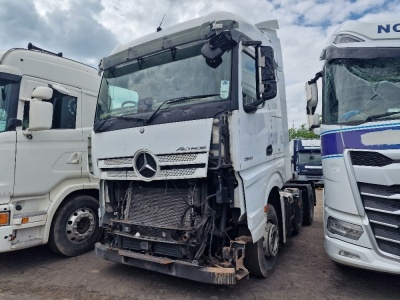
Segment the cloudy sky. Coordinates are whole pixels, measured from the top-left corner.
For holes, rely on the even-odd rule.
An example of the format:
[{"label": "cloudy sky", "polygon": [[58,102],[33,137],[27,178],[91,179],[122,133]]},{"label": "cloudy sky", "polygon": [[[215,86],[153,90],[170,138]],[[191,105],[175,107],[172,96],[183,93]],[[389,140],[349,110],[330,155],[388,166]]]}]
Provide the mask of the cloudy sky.
[{"label": "cloudy sky", "polygon": [[108,55],[119,43],[124,43],[155,31],[164,15],[163,28],[216,11],[230,11],[254,23],[277,18],[280,26],[278,33],[282,44],[288,108],[288,125],[297,127],[306,122],[304,82],[312,78],[321,68],[319,56],[330,34],[344,21],[349,19],[366,21],[399,20],[400,12],[399,0],[241,0],[221,0],[217,1],[205,0],[198,1],[180,0],[0,0],[0,21],[4,25],[0,26],[1,50],[18,47],[25,48],[29,42],[54,52],[63,52],[64,56],[96,66],[101,58]]}]

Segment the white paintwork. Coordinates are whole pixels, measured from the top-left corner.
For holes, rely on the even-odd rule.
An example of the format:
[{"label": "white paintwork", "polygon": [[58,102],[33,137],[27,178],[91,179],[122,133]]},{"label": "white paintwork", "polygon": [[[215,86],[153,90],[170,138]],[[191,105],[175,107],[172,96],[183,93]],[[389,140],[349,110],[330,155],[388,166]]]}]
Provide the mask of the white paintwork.
[{"label": "white paintwork", "polygon": [[[367,219],[356,182],[361,182],[386,186],[397,185],[399,176],[398,163],[382,167],[352,166],[347,148],[343,154],[328,156],[323,158],[323,169],[325,182],[324,191],[324,216],[325,248],[328,255],[331,259],[342,264],[373,270],[400,274],[400,265],[399,258],[393,255],[385,253],[379,249],[374,238]],[[336,48],[367,47],[400,47],[400,25],[398,21],[369,22],[349,21],[339,27],[328,41],[327,46],[331,46],[337,35],[344,34],[352,35],[363,40],[362,42],[335,44]],[[326,228],[329,215],[363,227],[364,232],[358,241],[348,239],[329,233]],[[400,144],[398,129],[366,133],[361,136],[361,142],[366,146]],[[395,160],[400,159],[400,151],[395,149],[389,150],[372,150],[381,153]],[[321,135],[328,131],[339,129],[343,131],[350,130],[345,126],[321,125]],[[352,259],[338,254],[342,250],[359,256],[361,259]],[[388,124],[398,122],[385,120],[368,123],[370,130],[375,125],[379,126],[383,122]],[[390,32],[378,32],[378,25],[389,25]],[[358,130],[363,130],[362,124]]]},{"label": "white paintwork", "polygon": [[[216,24],[221,20],[236,20],[238,25],[237,30],[245,34],[252,39],[262,41],[263,46],[270,46],[274,49],[275,61],[277,68],[278,95],[273,99],[266,101],[264,106],[253,113],[247,113],[243,110],[241,86],[238,86],[239,108],[233,111],[229,117],[230,152],[235,175],[239,182],[234,194],[234,206],[241,209],[241,218],[247,216],[248,225],[254,241],[259,240],[265,229],[264,207],[273,188],[280,189],[286,181],[291,178],[285,90],[281,48],[275,29],[279,27],[276,21],[269,21],[258,24],[259,29],[248,22],[229,13],[218,12],[199,18],[191,20],[121,45],[114,49],[111,55],[115,55],[132,47],[148,43],[169,35],[191,30],[205,23]],[[177,154],[178,147],[206,146],[205,152],[209,153],[209,146],[212,134],[212,119],[147,126],[143,127],[144,133],[140,134],[140,128],[125,129],[92,134],[92,156],[95,175],[102,179],[121,180],[129,179],[135,181],[135,176],[108,172],[102,160],[132,157],[141,149],[150,151],[157,157],[163,154]],[[239,44],[240,50],[245,50],[249,53],[255,52],[253,47],[246,47]],[[270,155],[266,155],[267,146],[272,146],[274,152]],[[240,83],[242,74],[241,69],[238,73]],[[206,177],[206,172],[195,176]],[[241,54],[237,65],[241,67]],[[129,166],[129,160],[122,163]],[[191,175],[182,178],[195,178]],[[101,199],[102,205],[107,200]],[[206,156],[204,163],[209,159]]]},{"label": "white paintwork", "polygon": [[393,145],[400,144],[400,130],[386,130],[384,131],[372,132],[361,135],[361,141],[364,145],[368,146],[377,145]]},{"label": "white paintwork", "polygon": [[[2,168],[0,175],[0,208],[11,211],[11,225],[0,227],[0,253],[47,243],[52,220],[59,206],[67,196],[73,192],[89,189],[98,189],[98,181],[90,177],[87,167],[87,138],[90,132],[94,116],[96,100],[100,79],[95,69],[72,60],[35,51],[17,49],[0,53],[0,72],[22,76],[19,95],[17,118],[23,120],[25,102],[39,103],[38,111],[31,111],[38,116],[36,124],[31,124],[31,131],[23,130],[21,126],[17,127],[15,131],[0,132],[0,164]],[[31,100],[32,95],[40,99],[45,99],[50,96],[48,87],[49,83],[59,91],[67,91],[69,95],[77,98],[76,129],[55,129],[41,130],[48,127],[43,120],[53,113],[52,109],[44,110],[42,105],[50,105],[39,100]],[[23,216],[29,216],[29,223],[22,224]],[[16,236],[15,240],[4,239],[5,236]],[[32,139],[27,139],[27,133],[32,134]],[[35,103],[31,108],[35,109]]]}]

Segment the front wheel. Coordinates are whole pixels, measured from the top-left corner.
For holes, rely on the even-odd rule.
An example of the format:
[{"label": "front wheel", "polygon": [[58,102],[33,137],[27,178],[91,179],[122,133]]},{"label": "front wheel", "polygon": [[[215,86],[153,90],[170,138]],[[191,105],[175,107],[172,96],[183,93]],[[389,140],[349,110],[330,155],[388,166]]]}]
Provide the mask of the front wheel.
[{"label": "front wheel", "polygon": [[54,252],[66,256],[76,256],[84,253],[92,249],[94,245],[100,238],[102,234],[102,230],[98,222],[98,211],[99,203],[95,198],[85,195],[81,195],[73,198],[64,205],[61,206],[53,218],[49,240],[49,248]]},{"label": "front wheel", "polygon": [[277,263],[277,258],[279,246],[279,227],[278,218],[274,207],[270,204],[268,204],[268,210],[264,233],[262,238],[255,243],[247,243],[245,250],[245,257],[244,259],[245,267],[249,270],[251,275],[265,278],[271,275],[274,270]]}]

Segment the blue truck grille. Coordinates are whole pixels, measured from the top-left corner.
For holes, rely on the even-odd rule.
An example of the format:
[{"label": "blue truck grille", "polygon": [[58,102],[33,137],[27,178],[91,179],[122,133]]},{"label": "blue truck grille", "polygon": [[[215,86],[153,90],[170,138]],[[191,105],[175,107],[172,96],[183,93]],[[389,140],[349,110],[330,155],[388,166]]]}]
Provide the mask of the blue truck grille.
[{"label": "blue truck grille", "polygon": [[390,186],[391,187],[370,184],[360,183],[359,186],[363,204],[377,243],[380,249],[383,251],[400,257],[400,185]]}]

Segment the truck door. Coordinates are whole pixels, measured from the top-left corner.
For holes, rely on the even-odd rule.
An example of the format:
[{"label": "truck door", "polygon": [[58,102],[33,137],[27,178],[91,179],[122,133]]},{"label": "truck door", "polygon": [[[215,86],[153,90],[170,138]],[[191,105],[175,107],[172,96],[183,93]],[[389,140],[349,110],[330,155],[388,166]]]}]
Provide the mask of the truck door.
[{"label": "truck door", "polygon": [[15,129],[9,126],[9,121],[16,118],[18,105],[19,90],[21,77],[14,75],[4,73],[0,73],[0,205],[4,200],[2,196],[6,195],[8,199],[13,193],[15,162],[16,140],[16,134]]},{"label": "truck door", "polygon": [[[17,132],[17,146],[15,186],[15,196],[34,195],[43,195],[48,194],[50,190],[65,180],[70,179],[77,179],[81,178],[82,154],[87,149],[83,149],[81,125],[80,109],[81,90],[74,88],[66,87],[71,94],[67,95],[54,91],[53,96],[49,101],[53,104],[53,119],[52,128],[48,130],[38,131],[32,132],[31,136],[27,136],[24,130],[29,127],[29,102],[25,102],[24,107],[23,128]],[[34,88],[39,85],[43,85],[47,86],[48,83],[40,83],[33,80],[29,80],[25,82],[25,97],[29,98]]]},{"label": "truck door", "polygon": [[277,161],[277,154],[283,156],[282,144],[278,142],[277,118],[276,113],[278,108],[277,103],[277,99],[271,99],[258,106],[256,111],[246,111],[245,106],[250,104],[256,101],[256,72],[254,51],[248,47],[243,47],[243,51],[239,52],[239,104],[238,111],[233,112],[233,121],[231,124],[233,128],[231,136],[235,170],[240,174],[243,184],[248,225],[254,240],[258,240],[262,236],[264,217],[264,206],[266,202],[266,191],[270,182],[278,185],[282,183],[282,179],[276,172],[284,166],[282,159]]},{"label": "truck door", "polygon": [[236,170],[241,171],[251,168],[272,160],[277,150],[277,144],[278,134],[276,128],[276,121],[273,114],[276,109],[276,100],[270,100],[263,104],[259,105],[257,111],[248,114],[244,109],[244,105],[248,105],[256,101],[256,74],[254,52],[249,47],[244,47],[240,55],[241,57],[239,65],[241,69],[241,76],[239,84],[241,87],[242,103],[239,103],[238,118],[239,125],[234,133],[234,140],[239,141],[235,146],[237,155],[236,160]]}]

